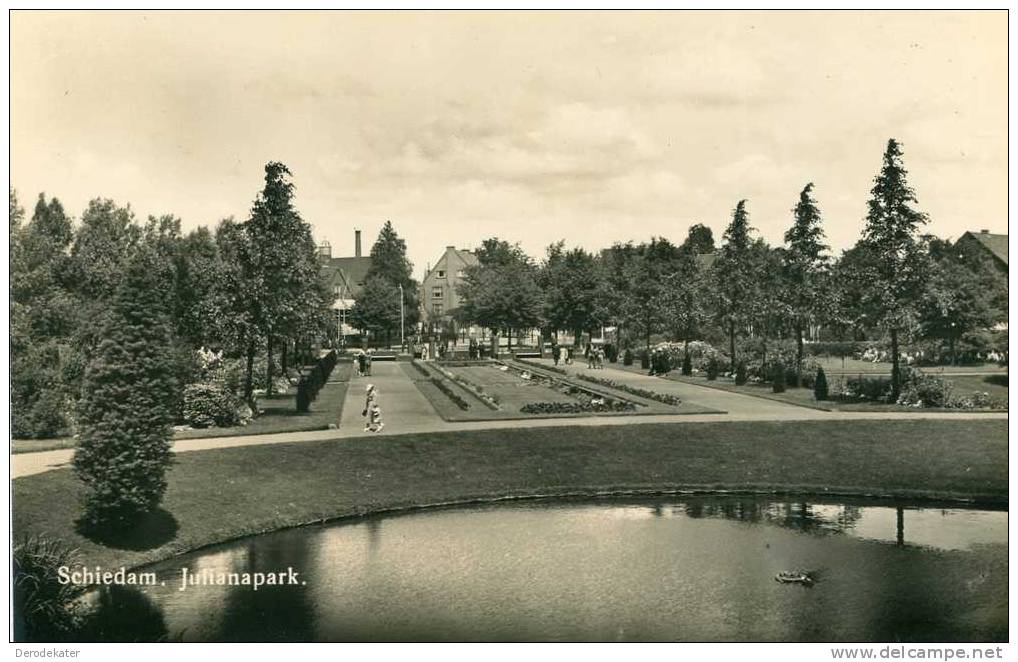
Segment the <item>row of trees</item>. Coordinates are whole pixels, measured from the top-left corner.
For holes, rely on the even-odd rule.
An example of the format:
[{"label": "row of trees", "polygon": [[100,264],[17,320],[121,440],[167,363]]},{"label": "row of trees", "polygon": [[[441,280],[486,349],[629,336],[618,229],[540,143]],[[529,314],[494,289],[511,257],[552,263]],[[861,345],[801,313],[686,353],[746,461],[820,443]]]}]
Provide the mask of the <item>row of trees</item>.
[{"label": "row of trees", "polygon": [[710,229],[696,224],[680,246],[660,237],[643,244],[617,244],[596,254],[554,243],[540,264],[509,243],[495,238],[485,241],[477,252],[479,264],[467,270],[459,321],[487,327],[497,334],[538,327],[547,335],[568,331],[579,344],[581,335],[604,326],[617,327],[624,345],[650,345],[652,337],[664,335],[680,342],[705,338],[726,346],[729,362],[736,365],[740,337],[752,336],[764,344],[778,338],[795,340],[797,365],[802,366],[805,334],[811,325],[822,325],[838,338],[860,338],[880,331],[889,337],[893,396],[900,392],[900,350],[903,339],[931,338],[945,341],[952,353],[963,335],[1006,319],[1007,283],[983,254],[922,233],[927,221],[908,182],[900,144],[892,138],[887,146],[869,198],[864,230],[858,243],[835,261],[825,241],[821,211],[811,183],[805,186],[791,212],[791,221],[782,246],[773,247],[754,235],[746,200],[737,202],[719,248],[715,246]]},{"label": "row of trees", "polygon": [[264,384],[270,394],[276,372],[286,367],[289,352],[334,330],[329,309],[333,299],[323,279],[310,227],[293,207],[294,189],[286,166],[272,162],[265,166],[265,182],[245,223],[226,218],[212,232],[205,226],[183,235],[178,217],[152,217],[138,224],[131,209],[104,199],[93,199],[75,225],[58,200],[41,195],[28,222],[14,190],[10,191],[12,407],[14,436],[56,436],[74,428],[80,435],[73,466],[89,488],[85,497],[86,520],[93,524],[126,522],[157,504],[165,486],[164,472],[169,460],[170,426],[179,416],[183,386],[198,379],[195,349],[213,347],[244,363],[243,396],[253,405],[255,357],[266,357]]}]

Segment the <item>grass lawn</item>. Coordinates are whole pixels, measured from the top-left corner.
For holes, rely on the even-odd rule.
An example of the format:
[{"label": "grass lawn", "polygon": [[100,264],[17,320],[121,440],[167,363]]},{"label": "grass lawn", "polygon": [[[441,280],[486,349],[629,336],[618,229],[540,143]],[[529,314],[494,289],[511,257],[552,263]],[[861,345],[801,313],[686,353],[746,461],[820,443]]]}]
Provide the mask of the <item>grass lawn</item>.
[{"label": "grass lawn", "polygon": [[[817,356],[813,358],[823,367],[826,373],[867,374],[881,374],[891,376],[891,362],[880,362],[876,363],[852,358],[841,359],[837,357]],[[995,363],[986,363],[980,365],[958,366],[919,366],[924,372],[933,373],[943,372],[948,373],[1006,373],[1007,369],[999,366]]]},{"label": "grass lawn", "polygon": [[817,494],[882,495],[903,498],[965,498],[1005,505],[1008,499],[1007,420],[913,420],[907,421],[704,423],[466,431],[243,447],[178,454],[161,511],[131,535],[115,541],[92,540],[76,533],[79,485],[70,470],[62,469],[13,480],[13,535],[40,533],[59,538],[79,549],[84,562],[108,566],[140,564],[239,536],[339,517],[421,505],[540,495],[568,495],[681,490],[733,490]]},{"label": "grass lawn", "polygon": [[[249,422],[247,426],[182,430],[174,433],[174,439],[210,438],[327,429],[330,424],[339,425],[352,367],[351,363],[338,363],[332,372],[329,383],[322,387],[307,413],[298,413],[295,408],[296,389],[291,387],[287,393],[258,399],[259,407],[264,410],[263,414]],[[13,439],[11,445],[11,452],[16,454],[75,447],[76,441],[72,436],[53,439]]]}]

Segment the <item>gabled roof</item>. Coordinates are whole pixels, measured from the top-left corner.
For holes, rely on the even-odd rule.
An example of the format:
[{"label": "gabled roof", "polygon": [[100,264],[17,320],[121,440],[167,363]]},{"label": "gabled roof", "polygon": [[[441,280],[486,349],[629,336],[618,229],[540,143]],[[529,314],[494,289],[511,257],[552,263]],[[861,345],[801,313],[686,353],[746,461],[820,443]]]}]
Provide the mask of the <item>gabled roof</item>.
[{"label": "gabled roof", "polygon": [[371,257],[331,257],[322,259],[322,268],[324,272],[339,273],[345,282],[345,290],[349,292],[349,295],[355,298],[359,296],[363,288],[363,284],[371,264]]},{"label": "gabled roof", "polygon": [[715,252],[709,253],[698,253],[696,256],[697,266],[701,269],[705,270],[710,268],[713,264],[716,258]]},{"label": "gabled roof", "polygon": [[964,233],[963,238],[967,236],[978,242],[988,250],[993,256],[999,260],[1006,266],[1008,265],[1008,234],[994,234],[983,232],[969,232]]},{"label": "gabled roof", "polygon": [[438,270],[438,266],[442,263],[442,258],[446,257],[450,252],[454,253],[458,259],[462,261],[465,266],[473,266],[478,264],[478,259],[474,253],[468,250],[459,249],[449,246],[446,250],[435,264],[435,266],[430,268],[424,276],[424,281]]}]

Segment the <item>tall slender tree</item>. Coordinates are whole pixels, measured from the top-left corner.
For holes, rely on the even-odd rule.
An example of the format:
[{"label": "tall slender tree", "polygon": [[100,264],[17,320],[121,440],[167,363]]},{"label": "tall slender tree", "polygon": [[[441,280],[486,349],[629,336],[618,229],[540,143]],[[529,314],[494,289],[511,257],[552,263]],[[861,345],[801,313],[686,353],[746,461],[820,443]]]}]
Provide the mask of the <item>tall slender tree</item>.
[{"label": "tall slender tree", "polygon": [[754,287],[754,274],[755,268],[752,241],[750,235],[749,215],[746,209],[746,200],[740,200],[733,211],[731,220],[724,234],[724,242],[718,258],[713,264],[713,288],[717,320],[723,327],[729,340],[729,351],[733,370],[737,362],[736,349],[736,339],[739,330],[748,320]]},{"label": "tall slender tree", "polygon": [[916,208],[918,202],[914,191],[907,181],[907,172],[904,168],[900,144],[893,138],[888,141],[879,174],[875,177],[868,208],[862,241],[874,257],[866,293],[876,317],[873,321],[886,329],[890,337],[892,370],[891,398],[896,401],[901,390],[900,353],[900,334],[915,324],[926,280],[927,262],[924,241],[918,232],[927,222],[927,216]]},{"label": "tall slender tree", "polygon": [[[321,323],[323,310],[332,300],[322,274],[309,224],[303,220],[293,203],[294,191],[290,170],[283,163],[271,162],[265,166],[264,188],[254,202],[249,219],[245,224],[248,241],[242,257],[253,317],[265,343],[267,354],[266,390],[271,396],[275,371],[274,351],[281,338],[291,337],[306,332],[307,328]],[[248,347],[248,365],[253,365],[254,345]]]},{"label": "tall slender tree", "polygon": [[[396,289],[396,294],[383,301],[360,301],[364,320],[371,320],[370,328],[386,335],[389,341],[394,330],[399,335],[400,311],[402,306],[402,322],[406,328],[414,328],[419,320],[420,312],[418,283],[412,278],[412,265],[408,259],[406,242],[397,234],[391,222],[387,219],[370,253],[371,265],[365,277],[365,282],[380,279]],[[377,285],[370,296],[376,296],[382,292]],[[390,314],[383,306],[394,308],[395,314]],[[384,326],[378,326],[377,322],[387,320]],[[402,285],[402,298],[397,290]],[[368,296],[367,287],[362,297]],[[376,315],[368,311],[376,311]]]},{"label": "tall slender tree", "polygon": [[784,279],[786,286],[781,290],[789,315],[790,323],[796,343],[796,372],[801,373],[804,355],[803,335],[810,321],[816,318],[828,260],[828,246],[823,243],[824,235],[820,211],[816,201],[812,196],[813,184],[809,182],[801,191],[798,202],[793,209],[794,223],[785,233],[784,268]]}]

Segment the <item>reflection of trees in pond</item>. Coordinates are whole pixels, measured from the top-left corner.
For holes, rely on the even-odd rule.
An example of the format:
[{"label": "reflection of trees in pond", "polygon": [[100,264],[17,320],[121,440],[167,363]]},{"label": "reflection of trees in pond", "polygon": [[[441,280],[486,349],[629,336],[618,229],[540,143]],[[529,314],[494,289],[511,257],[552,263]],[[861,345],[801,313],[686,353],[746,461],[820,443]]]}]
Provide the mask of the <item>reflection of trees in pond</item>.
[{"label": "reflection of trees in pond", "polygon": [[821,508],[804,502],[767,502],[756,499],[740,499],[708,500],[704,499],[690,501],[682,504],[682,509],[687,516],[693,518],[715,518],[750,523],[764,522],[808,533],[841,533],[852,528],[862,515],[861,509],[856,506],[825,506]]},{"label": "reflection of trees in pond", "polygon": [[92,610],[84,617],[78,641],[99,642],[149,642],[164,641],[170,638],[161,610],[153,604],[145,594],[133,587],[118,585],[109,585],[97,589]]},{"label": "reflection of trees in pond", "polygon": [[[299,583],[294,585],[261,586],[256,592],[249,586],[230,586],[221,618],[220,632],[209,639],[215,641],[314,641],[313,610],[307,598],[307,586]],[[290,544],[286,536],[274,539],[272,544],[248,545],[241,572],[285,572],[290,566],[303,577],[308,566],[309,545],[304,544]]]}]

